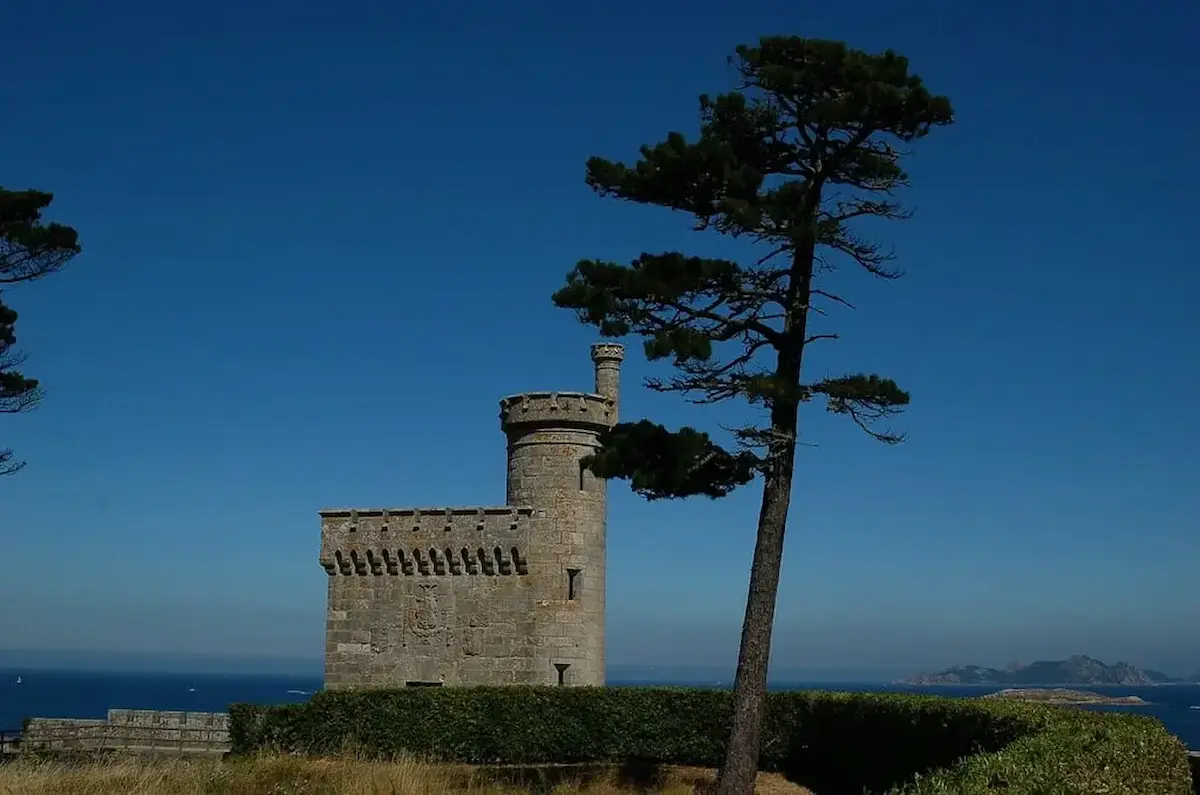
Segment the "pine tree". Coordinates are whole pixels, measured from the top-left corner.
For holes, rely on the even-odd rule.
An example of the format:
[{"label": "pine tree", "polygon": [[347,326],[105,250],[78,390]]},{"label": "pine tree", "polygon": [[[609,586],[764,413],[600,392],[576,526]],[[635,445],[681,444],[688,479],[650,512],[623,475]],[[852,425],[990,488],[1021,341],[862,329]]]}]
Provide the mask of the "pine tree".
[{"label": "pine tree", "polygon": [[[80,250],[76,230],[58,223],[42,224],[42,212],[53,200],[52,194],[32,190],[11,191],[0,188],[0,286],[36,280],[62,269]],[[0,414],[12,414],[33,410],[43,397],[43,391],[36,379],[26,377],[16,369],[25,361],[25,356],[15,349],[16,340],[15,325],[19,315],[0,299]],[[0,475],[11,474],[22,468],[25,463],[14,460],[12,449],[0,449]]]},{"label": "pine tree", "polygon": [[804,382],[801,361],[808,346],[838,336],[810,329],[811,314],[852,305],[826,282],[830,273],[846,262],[882,279],[898,278],[890,253],[855,230],[857,218],[902,219],[910,215],[893,197],[907,182],[901,147],[954,120],[949,99],[931,94],[898,53],[868,54],[835,41],[769,36],[754,46],[739,46],[731,60],[739,80],[733,91],[699,100],[700,133],[692,142],[676,131],[654,146],[643,146],[634,166],[592,156],[586,166],[586,183],[599,195],[691,213],[696,231],[712,231],[746,241],[759,250],[744,263],[671,252],[642,254],[628,264],[582,259],[552,299],[607,337],[641,336],[648,360],[671,359],[673,376],[648,381],[650,389],[684,394],[699,404],[741,399],[758,409],[763,422],[732,430],[733,445],[727,450],[703,432],[686,427],[673,431],[649,420],[619,424],[603,437],[601,449],[584,463],[599,477],[627,479],[634,491],[651,500],[702,495],[718,498],[762,475],[763,492],[736,674],[730,740],[721,770],[719,792],[728,795],[751,794],[755,781],[771,637],[802,405],[817,401],[883,442],[898,443],[904,436],[879,425],[909,404],[909,395],[891,379],[861,372]]}]

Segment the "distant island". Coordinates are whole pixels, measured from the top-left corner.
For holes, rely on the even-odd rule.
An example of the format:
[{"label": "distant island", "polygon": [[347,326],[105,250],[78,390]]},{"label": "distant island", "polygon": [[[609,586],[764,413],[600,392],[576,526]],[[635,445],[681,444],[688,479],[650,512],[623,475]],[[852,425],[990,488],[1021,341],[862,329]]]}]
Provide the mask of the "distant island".
[{"label": "distant island", "polygon": [[1110,665],[1085,655],[1074,655],[1065,660],[1053,661],[1039,661],[1027,664],[1016,663],[1004,669],[998,669],[973,665],[955,666],[939,672],[923,674],[900,680],[896,684],[913,685],[1143,685],[1174,684],[1183,681],[1152,670],[1145,670],[1123,661]]},{"label": "distant island", "polygon": [[1008,699],[1030,701],[1060,705],[1114,705],[1147,706],[1151,703],[1137,696],[1108,696],[1094,692],[1059,688],[1010,688],[984,695],[984,699]]}]

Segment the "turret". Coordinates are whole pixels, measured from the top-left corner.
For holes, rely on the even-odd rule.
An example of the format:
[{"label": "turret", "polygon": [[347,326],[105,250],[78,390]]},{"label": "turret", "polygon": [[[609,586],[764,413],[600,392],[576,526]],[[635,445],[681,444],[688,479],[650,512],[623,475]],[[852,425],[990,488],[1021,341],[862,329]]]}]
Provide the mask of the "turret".
[{"label": "turret", "polygon": [[616,424],[619,393],[619,370],[625,352],[620,345],[605,343],[592,346],[596,392],[530,392],[501,400],[501,425],[507,437],[507,504],[529,508],[548,520],[548,532],[530,548],[531,571],[537,565],[536,585],[543,608],[536,620],[548,635],[560,637],[546,649],[554,658],[547,660],[562,685],[600,685],[604,683],[604,620],[606,536],[606,484],[582,466],[582,460],[599,447],[599,434]]},{"label": "turret", "polygon": [[610,343],[597,343],[591,346],[591,356],[594,363],[595,377],[595,393],[610,399],[613,403],[613,421],[617,419],[617,409],[619,405],[620,379],[620,368],[625,355],[624,347],[620,344]]}]

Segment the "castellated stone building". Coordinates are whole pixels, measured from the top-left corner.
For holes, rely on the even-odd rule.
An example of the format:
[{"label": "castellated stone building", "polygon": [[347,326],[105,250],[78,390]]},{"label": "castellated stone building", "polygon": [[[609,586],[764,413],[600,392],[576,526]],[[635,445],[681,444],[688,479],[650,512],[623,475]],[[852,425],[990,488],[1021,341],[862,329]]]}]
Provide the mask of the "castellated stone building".
[{"label": "castellated stone building", "polygon": [[529,392],[500,401],[500,425],[507,438],[507,495],[504,507],[358,508],[321,511],[321,564],[328,574],[325,685],[328,689],[386,686],[537,684],[576,686],[605,684],[606,483],[582,467],[581,460],[598,446],[598,435],[617,422],[622,345],[602,343],[591,346],[595,375],[595,392]]}]

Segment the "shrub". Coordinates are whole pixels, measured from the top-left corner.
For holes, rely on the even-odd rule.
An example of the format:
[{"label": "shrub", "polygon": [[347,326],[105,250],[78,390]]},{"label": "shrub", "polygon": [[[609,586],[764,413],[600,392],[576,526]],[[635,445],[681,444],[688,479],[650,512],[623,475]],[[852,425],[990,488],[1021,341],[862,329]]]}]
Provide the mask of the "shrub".
[{"label": "shrub", "polygon": [[[778,772],[823,794],[884,792],[907,795],[970,795],[980,793],[1015,795],[1066,795],[1101,792],[1111,795],[1186,795],[1192,791],[1186,750],[1158,721],[1143,717],[1026,703],[890,694],[855,694],[802,691],[770,694],[764,726],[760,768]],[[349,751],[374,759],[406,754],[452,762],[530,764],[638,761],[716,767],[728,735],[729,691],[661,688],[473,687],[323,691],[304,704],[273,707],[234,705],[231,709],[231,741],[235,755],[270,750],[311,755],[334,755]]]}]

